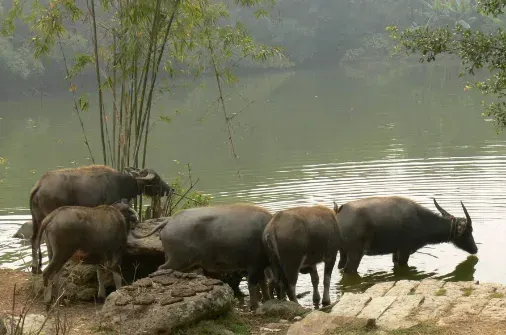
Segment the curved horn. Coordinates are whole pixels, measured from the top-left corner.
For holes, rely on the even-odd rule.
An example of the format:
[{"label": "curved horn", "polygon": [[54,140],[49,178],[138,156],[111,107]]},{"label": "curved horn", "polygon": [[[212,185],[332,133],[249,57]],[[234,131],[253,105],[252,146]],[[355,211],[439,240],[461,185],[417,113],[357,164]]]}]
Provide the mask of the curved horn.
[{"label": "curved horn", "polygon": [[125,173],[134,177],[139,175],[140,170],[138,168],[130,167],[125,167],[124,170]]},{"label": "curved horn", "polygon": [[434,203],[436,207],[443,216],[452,216],[438,204],[435,198],[433,198]]},{"label": "curved horn", "polygon": [[155,178],[155,174],[151,172],[147,172],[149,173],[147,175],[142,177],[140,176],[134,177],[138,180],[153,180]]},{"label": "curved horn", "polygon": [[468,225],[472,225],[472,221],[470,215],[469,215],[467,210],[462,201],[460,201],[462,207],[466,217]]}]

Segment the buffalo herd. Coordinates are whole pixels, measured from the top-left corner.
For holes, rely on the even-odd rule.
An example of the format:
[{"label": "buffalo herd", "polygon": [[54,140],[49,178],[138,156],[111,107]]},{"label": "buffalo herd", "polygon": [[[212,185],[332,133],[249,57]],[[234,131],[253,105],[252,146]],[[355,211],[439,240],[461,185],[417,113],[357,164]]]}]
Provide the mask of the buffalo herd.
[{"label": "buffalo herd", "polygon": [[[278,298],[297,302],[296,285],[299,274],[310,274],[313,290],[313,304],[330,305],[330,283],[338,252],[340,257],[337,267],[346,275],[356,274],[363,256],[392,254],[394,266],[407,266],[410,255],[426,245],[448,242],[473,255],[478,251],[473,236],[472,220],[465,206],[461,203],[465,217],[454,217],[445,210],[433,198],[434,204],[440,215],[407,198],[396,196],[376,196],[348,202],[339,206],[335,202],[332,209],[321,205],[295,207],[272,213],[262,207],[250,204],[233,204],[185,209],[170,217],[162,218],[159,224],[144,236],[132,231],[133,238],[142,238],[158,233],[165,253],[165,262],[158,268],[188,271],[200,268],[206,273],[221,274],[238,273],[247,277],[251,308],[256,308],[260,302],[273,298],[275,291]],[[48,251],[49,263],[42,273],[46,289],[45,300],[48,304],[52,298],[52,286],[58,283],[59,270],[77,252],[85,253],[87,263],[96,264],[99,284],[98,297],[105,297],[103,282],[104,268],[111,270],[117,290],[121,285],[119,268],[131,225],[138,222],[138,214],[128,205],[137,195],[158,196],[170,196],[173,191],[154,170],[127,168],[122,173],[107,166],[93,165],[79,168],[55,170],[45,173],[37,182],[30,193],[30,208],[33,225],[32,248],[32,273],[41,273],[40,241],[44,233]],[[323,284],[324,288],[322,299],[318,291],[319,277],[316,265],[324,262]]]}]

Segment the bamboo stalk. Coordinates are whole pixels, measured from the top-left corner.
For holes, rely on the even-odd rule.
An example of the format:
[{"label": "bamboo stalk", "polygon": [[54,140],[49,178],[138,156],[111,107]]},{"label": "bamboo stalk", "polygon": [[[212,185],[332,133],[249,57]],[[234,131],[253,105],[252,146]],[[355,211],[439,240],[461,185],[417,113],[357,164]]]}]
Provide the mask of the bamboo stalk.
[{"label": "bamboo stalk", "polygon": [[105,142],[104,129],[104,125],[103,94],[101,84],[100,74],[99,59],[98,51],[97,30],[96,18],[95,9],[95,0],[88,0],[91,4],[92,27],[93,29],[93,42],[95,61],[95,67],[98,87],[99,97],[99,105],[100,123],[101,135],[102,149],[104,165],[107,165],[107,155]]}]

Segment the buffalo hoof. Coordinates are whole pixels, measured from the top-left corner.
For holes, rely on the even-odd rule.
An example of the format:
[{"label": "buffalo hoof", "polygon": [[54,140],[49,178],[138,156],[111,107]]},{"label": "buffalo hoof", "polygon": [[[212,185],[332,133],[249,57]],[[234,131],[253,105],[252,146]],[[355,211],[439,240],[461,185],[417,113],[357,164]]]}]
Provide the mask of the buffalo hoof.
[{"label": "buffalo hoof", "polygon": [[41,274],[42,272],[43,271],[39,268],[37,269],[32,267],[32,271],[31,269],[32,274],[37,275],[37,274]]}]

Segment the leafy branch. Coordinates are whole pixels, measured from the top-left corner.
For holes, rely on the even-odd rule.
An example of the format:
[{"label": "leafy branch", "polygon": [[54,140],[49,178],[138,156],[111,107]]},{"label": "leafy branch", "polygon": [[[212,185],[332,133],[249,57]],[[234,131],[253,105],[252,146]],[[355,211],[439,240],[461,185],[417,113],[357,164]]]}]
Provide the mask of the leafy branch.
[{"label": "leafy branch", "polygon": [[[485,33],[481,31],[474,31],[469,28],[465,29],[459,24],[452,29],[448,27],[431,29],[427,27],[410,28],[400,32],[396,26],[387,27],[396,43],[395,52],[404,51],[407,55],[420,54],[419,62],[428,62],[435,61],[437,56],[443,54],[457,55],[464,67],[459,76],[474,75],[476,70],[486,68],[490,74],[485,81],[477,81],[468,84],[466,88],[477,88],[485,95],[494,95],[497,100],[488,104],[482,103],[485,109],[483,116],[488,116],[493,118],[498,131],[506,127],[506,101],[503,100],[506,95],[506,33],[500,27],[494,33]],[[506,5],[506,1],[483,2],[481,9],[485,15],[501,13],[501,8]],[[498,2],[502,3],[501,7],[494,7]]]}]

